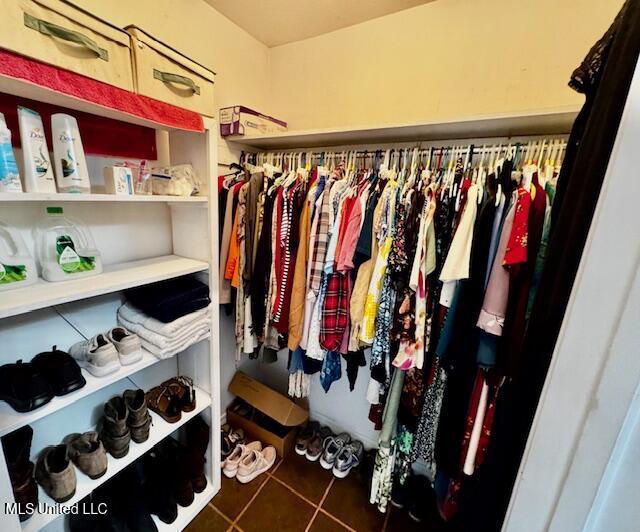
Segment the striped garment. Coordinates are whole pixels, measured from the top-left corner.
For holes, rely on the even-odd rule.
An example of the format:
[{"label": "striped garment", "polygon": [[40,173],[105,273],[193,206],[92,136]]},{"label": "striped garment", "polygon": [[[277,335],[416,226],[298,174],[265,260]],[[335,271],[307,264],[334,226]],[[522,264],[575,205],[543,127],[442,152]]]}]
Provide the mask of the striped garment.
[{"label": "striped garment", "polygon": [[320,287],[324,266],[325,258],[328,246],[329,238],[331,204],[330,197],[330,190],[335,180],[331,178],[326,181],[324,190],[322,194],[322,200],[317,214],[318,218],[313,249],[311,254],[310,269],[310,289],[317,297]]}]

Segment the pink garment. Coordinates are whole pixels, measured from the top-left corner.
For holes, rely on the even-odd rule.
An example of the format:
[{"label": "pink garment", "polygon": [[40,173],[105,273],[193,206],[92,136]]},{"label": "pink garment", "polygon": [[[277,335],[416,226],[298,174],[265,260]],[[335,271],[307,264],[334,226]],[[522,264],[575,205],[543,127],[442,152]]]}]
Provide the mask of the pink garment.
[{"label": "pink garment", "polygon": [[491,334],[498,336],[502,335],[509,293],[509,287],[510,273],[503,265],[504,257],[514,220],[515,211],[512,200],[512,204],[504,222],[496,254],[487,286],[482,307],[477,323],[478,327]]},{"label": "pink garment", "polygon": [[233,221],[232,215],[233,193],[233,189],[230,189],[228,193],[225,208],[224,226],[221,241],[220,255],[219,288],[219,304],[229,304],[231,301],[231,287],[230,280],[225,278],[226,265],[229,252],[229,248]]},{"label": "pink garment", "polygon": [[337,271],[343,272],[354,269],[353,259],[360,233],[362,214],[362,206],[360,200],[356,199],[351,210],[343,238],[343,241],[337,259]]}]

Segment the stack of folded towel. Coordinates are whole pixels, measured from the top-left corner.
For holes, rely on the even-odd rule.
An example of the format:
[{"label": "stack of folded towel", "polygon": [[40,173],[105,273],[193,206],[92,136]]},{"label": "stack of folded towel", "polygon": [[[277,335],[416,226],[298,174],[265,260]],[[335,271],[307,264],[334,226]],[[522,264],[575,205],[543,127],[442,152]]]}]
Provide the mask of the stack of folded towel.
[{"label": "stack of folded towel", "polygon": [[138,335],[144,348],[160,359],[168,358],[182,351],[210,334],[210,303],[208,286],[192,278],[180,278],[134,289],[126,293],[127,302],[117,310],[119,324]]}]

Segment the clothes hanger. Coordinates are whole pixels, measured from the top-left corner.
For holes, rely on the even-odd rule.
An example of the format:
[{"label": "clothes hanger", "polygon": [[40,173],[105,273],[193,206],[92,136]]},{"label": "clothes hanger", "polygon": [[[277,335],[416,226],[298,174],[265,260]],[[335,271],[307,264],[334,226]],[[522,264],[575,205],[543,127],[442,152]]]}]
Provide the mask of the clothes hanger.
[{"label": "clothes hanger", "polygon": [[502,186],[501,181],[499,175],[501,173],[502,165],[504,161],[503,159],[500,159],[500,154],[502,150],[502,144],[499,144],[498,151],[496,157],[494,170],[497,182],[496,196],[495,203],[495,207],[498,207],[502,199]]},{"label": "clothes hanger", "polygon": [[222,178],[226,177],[233,176],[237,177],[243,170],[243,168],[240,164],[233,162],[229,165],[229,168],[234,170],[234,171],[223,175]]}]

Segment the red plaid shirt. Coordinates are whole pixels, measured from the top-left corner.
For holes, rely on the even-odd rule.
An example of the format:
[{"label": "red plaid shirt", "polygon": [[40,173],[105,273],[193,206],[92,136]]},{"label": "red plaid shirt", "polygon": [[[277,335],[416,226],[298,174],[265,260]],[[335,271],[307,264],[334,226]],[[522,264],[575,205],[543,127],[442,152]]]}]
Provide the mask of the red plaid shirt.
[{"label": "red plaid shirt", "polygon": [[331,351],[338,351],[341,345],[343,336],[348,323],[349,304],[348,285],[347,287],[348,279],[344,274],[339,272],[330,273],[327,281],[327,285],[323,303],[320,328],[320,344],[322,348]]}]

